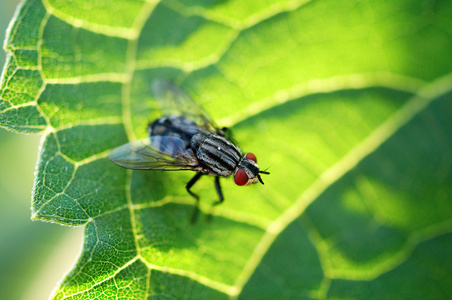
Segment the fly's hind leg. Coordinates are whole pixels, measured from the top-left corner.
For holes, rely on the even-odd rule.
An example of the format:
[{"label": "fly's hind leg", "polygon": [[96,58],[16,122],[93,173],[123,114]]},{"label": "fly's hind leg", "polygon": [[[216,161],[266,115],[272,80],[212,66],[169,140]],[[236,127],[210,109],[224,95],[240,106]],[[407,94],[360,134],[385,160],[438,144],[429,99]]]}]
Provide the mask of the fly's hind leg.
[{"label": "fly's hind leg", "polygon": [[223,203],[224,199],[220,183],[220,177],[216,176],[215,179],[215,188],[218,195],[219,199],[218,201],[213,203],[211,212],[206,216],[208,222],[209,220],[209,223],[212,219],[212,212],[215,206],[219,205],[219,204]]},{"label": "fly's hind leg", "polygon": [[198,172],[186,185],[186,189],[189,194],[193,197],[194,197],[196,201],[194,209],[190,222],[193,224],[195,224],[197,220],[199,213],[199,196],[190,190],[192,186],[196,183],[203,174],[200,172]]}]

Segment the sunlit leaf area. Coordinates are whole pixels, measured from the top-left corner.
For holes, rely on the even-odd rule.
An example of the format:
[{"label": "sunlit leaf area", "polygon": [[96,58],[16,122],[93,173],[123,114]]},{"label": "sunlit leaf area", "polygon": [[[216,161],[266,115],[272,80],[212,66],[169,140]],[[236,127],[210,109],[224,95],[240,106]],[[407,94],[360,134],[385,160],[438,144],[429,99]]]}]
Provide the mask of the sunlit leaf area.
[{"label": "sunlit leaf area", "polygon": [[[40,268],[56,268],[51,299],[452,299],[452,2],[446,0],[346,1],[271,0],[267,1],[211,0],[114,0],[25,0],[16,11],[5,37],[5,66],[1,77],[0,116],[1,135],[0,174],[2,263],[8,271],[0,274],[0,284],[14,297],[28,297],[23,287],[39,288]],[[147,124],[163,115],[150,87],[155,79],[172,81],[200,104],[221,127],[229,127],[242,151],[255,153],[260,168],[271,173],[263,176],[266,185],[236,186],[231,178],[221,178],[225,202],[214,206],[217,196],[212,176],[205,176],[191,189],[200,196],[200,215],[196,224],[189,224],[195,202],[184,187],[194,174],[188,171],[169,172],[122,169],[107,159],[111,149],[147,136]],[[69,267],[57,270],[64,261]],[[60,243],[71,244],[70,251]]]}]

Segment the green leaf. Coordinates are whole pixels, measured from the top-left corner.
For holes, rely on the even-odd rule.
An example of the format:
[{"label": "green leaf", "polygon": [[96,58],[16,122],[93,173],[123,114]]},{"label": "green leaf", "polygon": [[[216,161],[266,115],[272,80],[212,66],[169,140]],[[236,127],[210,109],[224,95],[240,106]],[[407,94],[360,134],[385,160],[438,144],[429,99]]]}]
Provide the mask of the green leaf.
[{"label": "green leaf", "polygon": [[[10,27],[5,46],[8,56],[1,83],[0,126],[12,131],[43,134],[32,201],[32,219],[85,227],[85,239],[80,259],[53,294],[54,299],[130,298],[181,299],[353,299],[446,299],[451,297],[452,183],[452,6],[450,1],[288,1],[173,1],[84,1],[28,0],[22,5]],[[201,220],[194,226],[188,225],[194,202],[183,188],[193,174],[186,172],[158,172],[132,171],[119,168],[106,158],[111,149],[132,140],[145,137],[147,123],[160,115],[148,86],[156,77],[175,81],[203,106],[221,126],[231,126],[243,150],[255,153],[262,168],[270,168],[264,186],[236,187],[231,180],[221,180],[226,202],[215,208],[212,224]],[[201,209],[208,214],[216,197],[213,182],[204,177],[193,189],[201,196]]]}]

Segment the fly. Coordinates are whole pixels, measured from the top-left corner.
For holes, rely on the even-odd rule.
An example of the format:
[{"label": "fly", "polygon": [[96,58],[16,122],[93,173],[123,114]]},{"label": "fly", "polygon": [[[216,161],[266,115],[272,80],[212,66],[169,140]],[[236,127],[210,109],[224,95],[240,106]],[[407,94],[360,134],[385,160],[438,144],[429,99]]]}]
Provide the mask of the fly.
[{"label": "fly", "polygon": [[185,170],[197,171],[196,175],[186,184],[186,190],[196,201],[195,210],[191,219],[192,223],[196,221],[199,210],[199,196],[190,190],[203,174],[215,176],[215,186],[219,199],[216,204],[222,203],[224,199],[220,183],[220,177],[228,177],[232,175],[236,184],[240,186],[253,184],[259,182],[264,184],[260,174],[270,174],[265,171],[260,171],[255,154],[249,153],[243,154],[240,148],[232,141],[230,131],[226,128],[220,129],[205,111],[191,98],[179,88],[166,80],[155,80],[152,84],[152,91],[163,113],[162,117],[150,123],[147,129],[150,137],[128,143],[112,150],[109,154],[109,159],[116,164],[125,168],[139,170],[162,170],[166,171]]}]

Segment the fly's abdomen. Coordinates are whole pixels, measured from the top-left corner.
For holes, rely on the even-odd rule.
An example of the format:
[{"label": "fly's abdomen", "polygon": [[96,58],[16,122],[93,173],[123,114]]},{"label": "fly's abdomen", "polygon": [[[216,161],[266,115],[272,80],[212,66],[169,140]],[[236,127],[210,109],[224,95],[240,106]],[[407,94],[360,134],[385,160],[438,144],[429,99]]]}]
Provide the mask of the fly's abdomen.
[{"label": "fly's abdomen", "polygon": [[170,136],[178,138],[184,140],[188,145],[193,135],[199,132],[199,128],[195,122],[184,115],[176,116],[168,115],[170,116],[164,116],[149,124],[148,127],[148,132],[150,136]]},{"label": "fly's abdomen", "polygon": [[168,155],[180,155],[180,152],[188,150],[192,137],[199,132],[199,128],[196,123],[184,115],[176,116],[168,115],[170,116],[164,116],[149,124],[148,127],[148,132],[151,139],[152,146],[159,150],[159,151]]},{"label": "fly's abdomen", "polygon": [[[192,140],[193,149],[196,149],[196,145],[200,145],[196,152],[196,155],[201,166],[208,170],[210,174],[221,176],[230,176],[234,171],[242,156],[241,150],[235,145],[224,137],[214,134],[204,135],[200,134],[194,136]],[[200,140],[202,137],[203,141]]]}]

